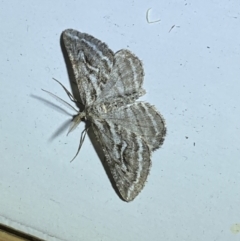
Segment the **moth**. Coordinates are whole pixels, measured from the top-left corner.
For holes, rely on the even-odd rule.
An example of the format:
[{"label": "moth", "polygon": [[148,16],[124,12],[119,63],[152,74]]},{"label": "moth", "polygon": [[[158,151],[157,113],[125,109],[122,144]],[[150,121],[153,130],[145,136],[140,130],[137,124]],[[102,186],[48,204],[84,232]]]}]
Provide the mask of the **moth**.
[{"label": "moth", "polygon": [[[88,34],[79,32],[69,28],[62,33],[63,42],[70,60],[75,79],[80,96],[80,101],[85,110],[79,111],[73,119],[73,125],[71,129],[75,129],[78,124],[82,121],[87,121],[90,125],[97,140],[103,151],[105,159],[117,188],[123,199],[128,202],[133,200],[143,188],[150,170],[151,164],[151,153],[162,145],[166,134],[166,126],[163,116],[157,111],[155,107],[146,102],[136,101],[139,97],[145,94],[143,87],[144,72],[142,62],[132,53],[128,50],[122,49],[115,53],[104,43]],[[72,101],[77,102],[73,95],[60,83]],[[77,155],[83,142],[80,143]]]}]

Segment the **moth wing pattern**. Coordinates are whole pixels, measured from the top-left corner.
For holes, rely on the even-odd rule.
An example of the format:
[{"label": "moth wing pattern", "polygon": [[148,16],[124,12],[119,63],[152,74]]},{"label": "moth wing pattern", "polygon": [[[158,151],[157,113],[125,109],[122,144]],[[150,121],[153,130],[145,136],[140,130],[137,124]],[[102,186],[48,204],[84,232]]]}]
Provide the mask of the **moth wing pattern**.
[{"label": "moth wing pattern", "polygon": [[83,105],[89,106],[95,101],[107,82],[108,82],[113,63],[114,53],[110,50],[106,44],[97,39],[92,36],[85,33],[82,33],[72,29],[66,29],[62,34],[64,45],[67,51],[73,70],[76,81],[80,94],[81,101]]},{"label": "moth wing pattern", "polygon": [[126,200],[128,202],[133,200],[139,193],[143,188],[147,178],[151,164],[151,152],[147,143],[141,137],[127,129],[110,121],[101,119],[103,120],[98,119],[93,121],[92,125],[94,133],[100,143],[102,148],[108,165],[118,190],[125,201]]},{"label": "moth wing pattern", "polygon": [[166,128],[165,121],[162,115],[157,111],[155,107],[145,102],[136,102],[129,105],[121,106],[121,107],[107,113],[106,116],[107,119],[118,125],[120,125],[129,130],[142,137],[146,142],[149,146],[151,151],[158,149],[162,144],[164,140],[166,133]]},{"label": "moth wing pattern", "polygon": [[107,102],[119,101],[126,100],[132,102],[136,99],[145,94],[145,90],[142,87],[144,75],[144,71],[142,65],[142,63],[137,56],[136,56],[128,50],[122,49],[114,54],[113,66],[109,77],[110,81],[107,82],[97,101],[98,102],[102,102],[100,101]]}]

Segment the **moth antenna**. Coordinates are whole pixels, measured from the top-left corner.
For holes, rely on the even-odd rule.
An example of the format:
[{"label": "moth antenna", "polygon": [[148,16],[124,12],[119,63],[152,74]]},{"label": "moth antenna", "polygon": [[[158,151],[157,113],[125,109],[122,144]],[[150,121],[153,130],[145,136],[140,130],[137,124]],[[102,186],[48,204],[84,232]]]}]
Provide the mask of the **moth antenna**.
[{"label": "moth antenna", "polygon": [[78,102],[75,98],[67,89],[61,82],[54,78],[52,79],[55,80],[58,84],[62,85],[61,86],[65,91],[69,97],[71,101],[77,103]]},{"label": "moth antenna", "polygon": [[43,89],[41,90],[49,94],[50,95],[56,100],[63,104],[69,108],[77,112],[80,112],[77,110],[71,105],[67,102],[62,99],[54,94],[46,90]]}]

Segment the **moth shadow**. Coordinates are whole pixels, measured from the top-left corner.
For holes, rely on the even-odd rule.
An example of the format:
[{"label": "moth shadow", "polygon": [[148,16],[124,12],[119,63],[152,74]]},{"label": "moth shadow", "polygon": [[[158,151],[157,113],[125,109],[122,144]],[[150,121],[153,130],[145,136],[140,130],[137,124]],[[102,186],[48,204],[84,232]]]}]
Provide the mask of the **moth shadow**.
[{"label": "moth shadow", "polygon": [[[100,144],[97,140],[95,135],[91,127],[91,123],[86,122],[86,128],[88,129],[87,133],[99,158],[107,175],[114,190],[121,200],[125,201],[120,194],[113,178],[111,174],[110,169],[107,164],[105,160],[105,157],[102,148]],[[80,111],[84,110],[84,106],[81,102],[80,95],[72,66],[72,65],[68,56],[67,51],[64,45],[63,38],[62,34],[60,40],[60,44],[65,62],[68,73],[68,75],[73,96],[77,101],[77,106],[79,107]]]},{"label": "moth shadow", "polygon": [[[43,98],[39,96],[32,94],[29,96],[40,101],[51,108],[52,108],[57,111],[61,113],[72,117],[72,114],[67,111],[63,108],[50,101]],[[53,133],[49,139],[50,142],[54,140],[57,137],[66,131],[69,127],[71,123],[73,118],[66,120],[54,133]]]},{"label": "moth shadow", "polygon": [[63,108],[48,100],[42,97],[32,94],[29,96],[31,97],[38,100],[39,101],[40,101],[46,105],[54,109],[60,113],[62,113],[69,116],[72,116],[72,114],[67,111]]}]

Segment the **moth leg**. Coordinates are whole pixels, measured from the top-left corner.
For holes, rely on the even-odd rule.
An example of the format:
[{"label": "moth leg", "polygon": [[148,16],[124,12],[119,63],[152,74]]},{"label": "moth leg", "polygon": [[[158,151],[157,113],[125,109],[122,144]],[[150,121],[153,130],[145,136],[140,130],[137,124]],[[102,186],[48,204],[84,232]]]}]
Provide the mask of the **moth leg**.
[{"label": "moth leg", "polygon": [[87,132],[89,128],[85,128],[82,132],[81,135],[79,145],[77,152],[73,158],[70,162],[71,162],[76,158],[79,153],[85,138]]}]

